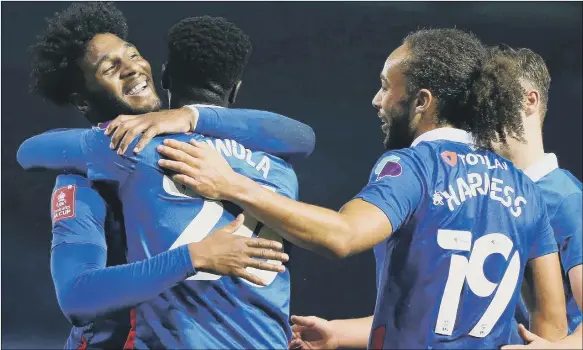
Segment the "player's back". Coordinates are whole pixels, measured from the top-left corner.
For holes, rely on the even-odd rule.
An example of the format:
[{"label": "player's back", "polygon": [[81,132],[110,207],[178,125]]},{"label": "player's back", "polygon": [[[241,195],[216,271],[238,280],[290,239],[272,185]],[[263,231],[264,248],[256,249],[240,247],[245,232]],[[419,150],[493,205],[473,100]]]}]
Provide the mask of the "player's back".
[{"label": "player's back", "polygon": [[493,153],[475,149],[463,143],[442,140],[422,143],[410,148],[391,152],[392,157],[400,158],[417,170],[412,176],[419,178],[423,185],[422,200],[411,215],[388,239],[375,248],[375,255],[382,251],[386,256],[379,278],[378,293],[370,347],[401,348],[495,348],[508,343],[512,330],[512,319],[526,262],[543,249],[533,248],[543,226],[541,219],[548,223],[539,192],[531,181],[508,161]]},{"label": "player's back", "polygon": [[582,321],[582,313],[573,296],[568,273],[571,268],[582,263],[582,234],[581,230],[582,192],[582,183],[568,171],[558,168],[558,163],[555,154],[547,154],[541,161],[531,167],[525,169],[525,173],[534,181],[540,189],[546,204],[549,218],[559,248],[559,252],[562,268],[567,310],[567,317],[570,335]]},{"label": "player's back", "polygon": [[[254,271],[271,284],[265,287],[260,287],[239,279],[200,272],[148,302],[138,305],[136,315],[136,347],[143,348],[285,348],[291,336],[291,330],[288,323],[290,290],[289,281],[289,272],[282,273]],[[199,241],[212,231],[232,221],[241,210],[230,203],[224,203],[203,199],[174,181],[157,166],[160,156],[156,149],[167,136],[154,139],[133,161],[134,170],[120,186],[119,195],[123,203],[127,229],[128,261],[137,261],[191,242]],[[206,142],[223,154],[234,170],[288,197],[297,198],[297,180],[291,166],[280,159],[261,152],[254,152],[233,141],[209,138],[194,134],[190,135],[176,135],[172,138],[187,142],[192,138]],[[247,214],[244,225],[236,234],[282,240],[278,236]]]}]

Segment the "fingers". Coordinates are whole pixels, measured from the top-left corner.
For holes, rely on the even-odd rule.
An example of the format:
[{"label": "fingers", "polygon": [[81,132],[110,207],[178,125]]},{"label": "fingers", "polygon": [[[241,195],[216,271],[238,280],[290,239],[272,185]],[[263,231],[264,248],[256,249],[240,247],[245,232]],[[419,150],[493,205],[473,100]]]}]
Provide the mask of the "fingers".
[{"label": "fingers", "polygon": [[131,115],[119,115],[117,118],[110,122],[104,133],[107,136],[112,132],[121,124],[127,121],[135,118],[137,116]]},{"label": "fingers", "polygon": [[251,273],[250,273],[244,269],[242,269],[235,275],[257,285],[263,286],[267,286],[267,283],[257,276]]},{"label": "fingers", "polygon": [[288,345],[288,349],[301,349],[303,348],[303,344],[301,339],[295,338],[291,340]]},{"label": "fingers", "polygon": [[282,265],[278,263],[279,264],[269,263],[270,262],[254,259],[249,258],[246,262],[247,267],[251,267],[260,270],[276,272],[280,272],[281,273],[285,272],[285,267]]},{"label": "fingers", "polygon": [[186,175],[181,174],[177,174],[170,177],[177,182],[183,184],[192,189],[195,190],[201,183],[194,178]]},{"label": "fingers", "polygon": [[244,218],[245,219],[243,214],[239,214],[235,219],[235,220],[224,226],[220,229],[218,229],[224,231],[227,233],[232,233],[238,230],[244,222]]},{"label": "fingers", "polygon": [[205,149],[206,147],[207,149],[209,148],[208,144],[204,142],[200,142],[194,139],[191,139],[189,142],[191,145],[197,148]]},{"label": "fingers", "polygon": [[152,126],[146,130],[143,134],[139,141],[136,145],[133,151],[135,153],[139,153],[152,139],[154,137],[160,134],[160,132],[158,128],[154,126]]},{"label": "fingers", "polygon": [[164,146],[176,150],[181,151],[186,154],[192,157],[196,158],[200,158],[204,156],[203,150],[208,148],[208,144],[200,142],[192,143],[192,139],[190,144],[171,139],[165,139],[164,142]]},{"label": "fingers", "polygon": [[118,128],[112,137],[112,143],[118,132],[123,132],[123,127],[126,127],[126,131],[125,134],[119,143],[118,147],[118,154],[125,154],[128,147],[137,136],[145,131],[149,126],[149,125],[141,123],[138,120],[137,123],[133,123],[129,125],[124,124]]},{"label": "fingers", "polygon": [[289,260],[289,256],[285,253],[279,252],[272,250],[268,249],[250,248],[246,251],[248,256],[254,258],[272,260],[283,262],[287,262]]},{"label": "fingers", "polygon": [[294,335],[294,337],[301,338],[301,332],[305,330],[305,328],[306,327],[294,324],[293,324],[291,328]]},{"label": "fingers", "polygon": [[[191,156],[191,154],[182,150],[178,148],[166,146],[165,145],[161,145],[157,147],[158,152],[167,158],[172,160],[186,163],[191,165],[199,163],[195,157]],[[177,143],[182,143],[181,141]],[[166,145],[166,139],[165,142]]]},{"label": "fingers", "polygon": [[304,316],[300,316],[292,315],[291,317],[291,321],[296,325],[302,326],[305,327],[312,327],[316,324],[312,317],[308,316],[309,317]]},{"label": "fingers", "polygon": [[119,147],[119,143],[123,138],[128,130],[132,128],[139,123],[139,119],[127,119],[117,124],[115,129],[112,133],[111,138],[110,148],[115,149]]},{"label": "fingers", "polygon": [[158,165],[163,168],[188,176],[195,179],[197,174],[196,169],[182,162],[164,159],[160,159],[158,162]]},{"label": "fingers", "polygon": [[521,324],[519,324],[519,333],[522,339],[528,343],[532,342],[539,339],[541,338],[539,337],[525,328],[525,326]]},{"label": "fingers", "polygon": [[281,251],[283,248],[283,244],[279,242],[271,240],[260,238],[254,238],[250,239],[246,242],[247,246],[254,248],[262,248],[269,249],[277,251]]}]

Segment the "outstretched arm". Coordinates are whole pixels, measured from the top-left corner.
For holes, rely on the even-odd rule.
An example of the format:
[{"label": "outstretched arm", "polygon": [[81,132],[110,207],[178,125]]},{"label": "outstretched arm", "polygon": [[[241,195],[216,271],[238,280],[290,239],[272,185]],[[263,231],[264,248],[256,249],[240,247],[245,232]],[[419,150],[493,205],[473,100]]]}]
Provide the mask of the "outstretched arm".
[{"label": "outstretched arm", "polygon": [[125,180],[135,169],[136,158],[132,156],[118,155],[108,147],[110,142],[103,129],[92,128],[90,129],[72,129],[46,132],[32,137],[24,141],[19,148],[17,156],[18,161],[25,170],[38,169],[47,169],[65,172],[81,174],[92,180],[105,180],[117,182],[121,186]]},{"label": "outstretched arm", "polygon": [[17,153],[17,162],[26,170],[42,169],[61,170],[84,174],[87,174],[87,164],[84,155],[85,151],[82,145],[85,136],[87,135],[88,129],[58,129],[60,130],[50,131],[32,137],[26,140],[21,144]]},{"label": "outstretched arm", "polygon": [[76,244],[64,243],[53,248],[51,256],[51,270],[59,304],[63,312],[73,325],[82,326],[91,322],[97,317],[122,308],[133,306],[152,298],[195,273],[195,269],[191,263],[188,246],[183,246],[171,251],[165,252],[146,260],[129,264],[111,267],[106,267],[107,251],[101,247],[91,244]]},{"label": "outstretched arm", "polygon": [[295,160],[308,157],[313,151],[315,146],[315,135],[313,129],[305,124],[290,118],[274,113],[265,111],[244,109],[231,109],[216,107],[197,107],[193,105],[177,109],[149,113],[142,115],[121,115],[108,125],[106,134],[111,136],[111,144],[121,154],[125,153],[128,147],[138,135],[143,134],[133,151],[138,153],[157,135],[173,133],[181,133],[193,131],[211,137],[232,139],[249,148],[263,151],[287,160]]},{"label": "outstretched arm", "polygon": [[291,200],[264,189],[253,181],[234,172],[220,154],[205,144],[192,140],[190,144],[165,139],[164,146],[159,146],[159,152],[171,160],[161,159],[159,165],[180,174],[174,176],[175,180],[185,184],[205,197],[232,201],[240,206],[293,243],[327,256],[343,257],[369,249],[387,237],[404,222],[416,208],[422,197],[422,188],[420,177],[409,161],[405,161],[405,154],[400,154],[403,158],[400,164],[393,161],[402,159],[392,155],[385,155],[375,167],[369,183],[356,198],[347,203],[339,212]]}]

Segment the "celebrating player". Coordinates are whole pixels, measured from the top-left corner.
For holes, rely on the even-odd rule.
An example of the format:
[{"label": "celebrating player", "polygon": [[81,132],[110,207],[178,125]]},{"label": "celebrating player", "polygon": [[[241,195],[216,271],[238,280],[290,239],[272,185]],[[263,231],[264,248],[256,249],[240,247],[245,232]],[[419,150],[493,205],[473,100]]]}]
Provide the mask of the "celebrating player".
[{"label": "celebrating player", "polygon": [[[563,281],[566,298],[568,328],[569,336],[551,344],[529,332],[523,325],[519,331],[526,341],[533,343],[530,347],[549,348],[553,347],[574,349],[583,347],[581,321],[582,317],[581,308],[583,298],[582,277],[583,250],[582,233],[582,200],[581,183],[569,171],[559,168],[556,155],[551,153],[545,154],[542,137],[542,126],[547,110],[549,88],[551,79],[544,60],[537,54],[528,48],[513,49],[505,45],[501,45],[492,49],[493,54],[508,58],[517,64],[520,71],[520,80],[525,91],[524,107],[521,116],[525,131],[525,143],[510,139],[506,145],[497,148],[497,152],[510,160],[539,186],[546,203],[550,221],[559,250],[559,254],[563,271]],[[529,322],[528,315],[518,315],[517,320]],[[527,273],[525,283],[531,283],[531,277]],[[521,313],[526,307],[517,308]]]},{"label": "celebrating player", "polygon": [[320,347],[351,346],[378,348],[493,348],[508,344],[513,332],[512,321],[523,273],[527,265],[533,272],[534,310],[532,328],[550,339],[559,339],[566,334],[564,303],[557,250],[542,196],[537,186],[511,163],[489,150],[495,142],[506,143],[509,138],[522,139],[523,129],[519,115],[523,92],[512,64],[500,57],[488,57],[486,48],[472,35],[453,29],[419,30],[406,37],[402,45],[390,54],[381,72],[381,87],[373,101],[386,134],[385,144],[389,149],[374,166],[367,186],[338,212],[294,201],[263,189],[253,181],[233,171],[221,156],[206,144],[194,141],[188,144],[168,139],[159,150],[166,158],[158,162],[162,167],[182,173],[172,177],[206,197],[232,201],[275,229],[284,237],[304,247],[329,256],[345,257],[374,247],[377,264],[377,300],[373,319],[363,320],[357,334],[347,328],[350,323],[326,325],[354,338],[345,343],[340,339],[310,338],[311,325],[296,318],[298,337],[290,346]]},{"label": "celebrating player", "polygon": [[[103,184],[95,185],[100,191],[95,190],[86,178],[76,175],[62,175],[57,178],[52,203],[53,225],[53,247],[51,257],[51,269],[61,308],[75,326],[66,344],[67,348],[87,347],[123,347],[130,327],[129,311],[119,308],[135,305],[135,300],[146,299],[155,295],[187,277],[190,258],[177,250],[139,262],[113,268],[104,267],[125,262],[125,251],[123,217],[115,192]],[[91,121],[95,123],[109,119],[121,113],[142,113],[157,109],[160,105],[153,86],[148,62],[140,56],[136,48],[124,40],[127,36],[127,25],[121,12],[109,3],[84,3],[73,5],[50,20],[48,28],[34,47],[35,59],[33,70],[36,91],[50,101],[60,105],[75,105]],[[160,133],[178,125],[188,131],[195,127],[199,130],[207,130],[212,134],[228,136],[288,158],[307,155],[313,148],[313,133],[308,126],[278,115],[264,112],[240,110],[208,110],[187,109],[149,113],[143,119],[158,121],[149,132]],[[228,273],[224,262],[220,261],[221,250],[226,251],[246,242],[251,245],[258,243],[267,247],[274,247],[273,243],[234,237],[228,233],[238,228],[236,223],[195,245],[210,246],[198,250],[214,252],[208,263],[214,263],[216,272]],[[202,21],[206,31],[218,30],[214,37],[221,36],[230,24],[220,19],[208,18]],[[236,69],[243,69],[250,47],[245,36],[236,43],[244,46],[244,57],[230,58]],[[274,125],[290,128],[295,139],[271,139],[270,129],[275,131]],[[249,266],[250,260],[238,259],[231,268]],[[259,282],[256,277],[248,274],[241,267],[237,273]],[[249,123],[241,129],[241,122],[234,117],[244,118]],[[240,253],[265,255],[265,251],[248,251]],[[237,94],[234,88],[228,95],[231,103]],[[259,143],[255,137],[256,133],[260,133]],[[204,257],[200,255],[196,259],[202,262]],[[260,268],[274,269],[264,264]],[[130,337],[127,346],[134,340]],[[287,257],[279,254],[278,259]]]},{"label": "celebrating player", "polygon": [[[88,175],[91,180],[113,180],[124,209],[129,262],[137,262],[117,269],[101,269],[101,276],[90,285],[100,292],[96,302],[86,301],[83,306],[92,310],[106,310],[137,304],[131,343],[137,347],[170,348],[221,348],[244,347],[281,348],[286,346],[291,335],[289,324],[289,274],[281,265],[288,255],[269,250],[281,247],[281,239],[251,217],[247,217],[245,223],[236,233],[239,237],[235,238],[223,229],[209,234],[212,229],[228,223],[240,212],[238,208],[217,202],[204,200],[172,181],[156,164],[159,157],[154,146],[148,145],[138,154],[117,156],[110,148],[110,141],[102,129],[70,130],[47,133],[26,141],[19,150],[19,162],[26,168],[42,164],[39,158],[50,160],[48,166],[66,170],[75,168]],[[200,17],[182,21],[170,30],[169,57],[166,79],[173,96],[182,97],[184,103],[219,103],[210,97],[215,92],[224,106],[233,100],[250,48],[247,36],[233,25],[220,18]],[[206,140],[225,153],[236,168],[274,190],[293,198],[297,198],[297,180],[291,167],[282,160],[261,152],[253,152],[235,141],[207,138],[195,134],[197,139]],[[123,80],[143,60],[125,54],[128,43],[110,34],[96,34],[89,42],[84,60],[91,72],[101,72],[124,84],[133,84],[128,91],[146,95],[145,90],[137,91],[148,72],[138,71],[131,83]],[[205,112],[211,115],[234,115],[234,111],[218,109],[198,108],[201,119]],[[259,128],[247,131],[248,144],[270,142],[251,139],[249,132],[266,132]],[[212,273],[238,275],[254,283],[216,275]],[[168,290],[163,290],[188,276],[189,280]],[[252,122],[250,110],[238,115]],[[227,226],[231,231],[241,225],[239,220]],[[71,145],[81,147],[69,152],[65,149]],[[250,259],[258,254],[268,261]],[[193,136],[181,135],[178,139],[187,140]],[[222,253],[231,250],[230,260]],[[214,238],[215,244],[201,244]],[[283,148],[277,142],[270,147]],[[263,239],[244,238],[258,235]],[[207,237],[199,244],[190,244]]]}]

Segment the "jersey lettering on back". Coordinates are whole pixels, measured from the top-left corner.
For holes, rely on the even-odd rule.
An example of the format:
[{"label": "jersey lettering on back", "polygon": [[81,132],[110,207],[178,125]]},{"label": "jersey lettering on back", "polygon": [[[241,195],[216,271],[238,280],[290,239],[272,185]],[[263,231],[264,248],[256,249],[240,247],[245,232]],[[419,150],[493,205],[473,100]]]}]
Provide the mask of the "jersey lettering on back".
[{"label": "jersey lettering on back", "polygon": [[[369,184],[356,196],[379,207],[388,217],[394,229],[390,238],[375,247],[378,292],[370,347],[399,348],[494,348],[507,344],[512,332],[512,317],[525,265],[528,260],[556,251],[545,208],[538,205],[542,197],[536,186],[509,162],[493,153],[475,149],[464,143],[444,140],[437,140],[430,142],[422,142],[410,148],[386,153],[379,161],[371,174]],[[378,332],[385,327],[387,336],[380,341]]]}]

